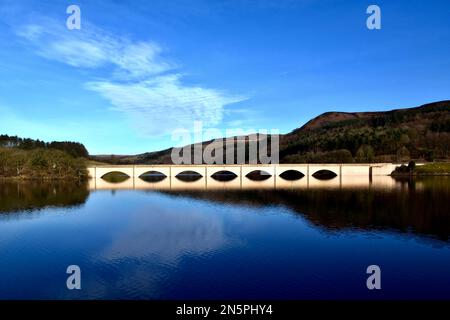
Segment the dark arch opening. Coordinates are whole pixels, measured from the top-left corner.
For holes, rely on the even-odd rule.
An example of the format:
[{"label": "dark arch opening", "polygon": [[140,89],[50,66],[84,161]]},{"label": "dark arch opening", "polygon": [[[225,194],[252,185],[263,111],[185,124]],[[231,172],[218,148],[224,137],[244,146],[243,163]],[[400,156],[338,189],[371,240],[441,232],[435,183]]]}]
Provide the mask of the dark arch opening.
[{"label": "dark arch opening", "polygon": [[238,176],[234,173],[226,170],[221,170],[223,171],[219,171],[211,175],[212,178],[218,181],[222,181],[224,182],[233,180]]},{"label": "dark arch opening", "polygon": [[118,171],[114,171],[106,174],[101,177],[104,180],[111,183],[120,183],[125,181],[129,179],[130,177],[130,176],[122,172]]},{"label": "dark arch opening", "polygon": [[258,181],[263,181],[269,179],[271,176],[271,174],[265,171],[261,170],[254,170],[245,176],[251,180]]},{"label": "dark arch opening", "polygon": [[338,175],[337,174],[329,170],[324,169],[316,172],[312,175],[315,178],[321,180],[329,180],[334,178]]},{"label": "dark arch opening", "polygon": [[197,172],[193,171],[184,171],[176,175],[176,178],[182,181],[187,182],[193,182],[198,180],[202,178],[203,176]]},{"label": "dark arch opening", "polygon": [[285,171],[279,175],[282,178],[289,181],[298,180],[304,177],[305,176],[302,172],[295,170],[287,170]]},{"label": "dark arch opening", "polygon": [[164,180],[167,176],[164,174],[160,172],[156,171],[148,171],[139,176],[140,179],[144,181],[152,183],[157,182]]}]

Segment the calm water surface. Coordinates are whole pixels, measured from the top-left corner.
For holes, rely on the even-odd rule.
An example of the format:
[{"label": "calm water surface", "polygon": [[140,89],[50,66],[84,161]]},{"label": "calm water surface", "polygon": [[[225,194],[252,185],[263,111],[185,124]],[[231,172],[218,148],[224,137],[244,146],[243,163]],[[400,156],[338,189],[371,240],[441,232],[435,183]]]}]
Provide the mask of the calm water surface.
[{"label": "calm water surface", "polygon": [[[346,186],[338,185],[276,189],[265,188],[249,189],[147,188],[120,188],[78,185],[73,183],[0,182],[0,298],[65,299],[210,299],[221,298],[248,299],[252,298],[297,299],[354,298],[358,299],[401,298],[450,298],[450,178],[439,178],[399,181],[386,177],[381,182]],[[382,272],[382,290],[370,291],[366,288],[366,267],[372,264],[380,265]],[[81,266],[83,289],[70,291],[66,287],[66,267],[73,264]]]}]

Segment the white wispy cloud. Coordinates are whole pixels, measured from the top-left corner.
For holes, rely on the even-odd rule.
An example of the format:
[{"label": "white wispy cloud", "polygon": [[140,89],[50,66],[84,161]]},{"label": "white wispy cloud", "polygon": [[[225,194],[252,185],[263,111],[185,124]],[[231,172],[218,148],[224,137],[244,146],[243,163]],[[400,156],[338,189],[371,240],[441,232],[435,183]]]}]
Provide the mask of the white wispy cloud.
[{"label": "white wispy cloud", "polygon": [[142,42],[138,43],[133,43],[125,46],[112,58],[114,63],[120,68],[116,73],[117,76],[133,79],[141,78],[150,75],[159,74],[172,69],[175,67],[173,63],[166,62],[158,58],[162,51],[162,50],[157,44],[148,42]]},{"label": "white wispy cloud", "polygon": [[67,30],[65,25],[46,18],[38,18],[37,22],[20,26],[16,29],[16,34],[29,42],[35,48],[37,53],[43,57],[61,62],[75,67],[92,68],[97,68],[108,64],[116,68],[114,72],[128,74],[130,78],[146,76],[160,73],[174,68],[176,66],[160,58],[162,50],[156,43],[149,41],[135,43],[124,37],[112,35],[87,22],[83,22],[83,28],[79,30]]},{"label": "white wispy cloud", "polygon": [[155,42],[149,41],[134,42],[127,38],[110,34],[83,20],[82,30],[67,30],[63,24],[42,17],[36,22],[19,26],[15,33],[33,47],[36,53],[48,59],[54,60],[78,68],[84,68],[96,71],[105,68],[109,68],[109,75],[106,79],[98,80],[91,79],[86,81],[85,87],[99,94],[110,102],[114,109],[124,113],[130,117],[141,133],[147,135],[166,134],[177,128],[193,128],[193,121],[200,120],[207,126],[219,124],[223,117],[225,107],[230,104],[245,100],[245,97],[229,95],[222,91],[201,86],[188,86],[183,83],[182,75],[177,70],[177,65],[163,56],[164,52],[163,48]]},{"label": "white wispy cloud", "polygon": [[154,135],[168,133],[167,129],[184,128],[189,129],[193,127],[193,122],[200,119],[205,126],[218,124],[222,119],[224,106],[245,99],[241,97],[230,97],[216,90],[199,87],[186,86],[181,84],[181,74],[171,74],[157,77],[135,83],[121,84],[108,81],[101,81],[91,82],[86,85],[88,89],[96,91],[111,102],[116,109],[130,115],[138,126],[141,132]]}]

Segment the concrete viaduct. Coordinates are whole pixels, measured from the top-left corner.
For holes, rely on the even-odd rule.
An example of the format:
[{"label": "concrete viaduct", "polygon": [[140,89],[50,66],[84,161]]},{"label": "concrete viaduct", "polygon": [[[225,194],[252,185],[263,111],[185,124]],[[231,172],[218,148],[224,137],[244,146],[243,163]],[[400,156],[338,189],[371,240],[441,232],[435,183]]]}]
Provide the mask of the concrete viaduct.
[{"label": "concrete viaduct", "polygon": [[319,171],[323,170],[332,171],[337,177],[350,176],[364,176],[368,177],[375,176],[389,176],[398,164],[386,163],[375,163],[373,164],[267,164],[269,165],[259,164],[229,165],[116,165],[94,166],[88,168],[89,174],[91,178],[98,179],[109,173],[118,172],[125,174],[133,178],[137,178],[146,173],[151,172],[157,172],[171,178],[176,176],[181,173],[188,171],[193,171],[204,177],[209,177],[214,174],[223,171],[231,172],[241,178],[254,171],[263,171],[273,176],[279,176],[284,172],[292,170],[300,172],[307,178],[311,177]]}]

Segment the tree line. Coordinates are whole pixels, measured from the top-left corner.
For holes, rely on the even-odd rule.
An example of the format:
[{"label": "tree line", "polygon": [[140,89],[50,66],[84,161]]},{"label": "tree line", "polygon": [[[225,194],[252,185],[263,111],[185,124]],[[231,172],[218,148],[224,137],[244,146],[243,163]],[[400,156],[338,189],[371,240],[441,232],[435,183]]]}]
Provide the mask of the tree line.
[{"label": "tree line", "polygon": [[55,141],[49,142],[45,142],[38,139],[23,138],[16,136],[0,135],[0,147],[7,148],[16,148],[25,150],[42,149],[49,149],[60,150],[65,152],[74,157],[79,157],[88,158],[89,154],[87,150],[83,144],[77,142],[65,141],[61,142]]}]

